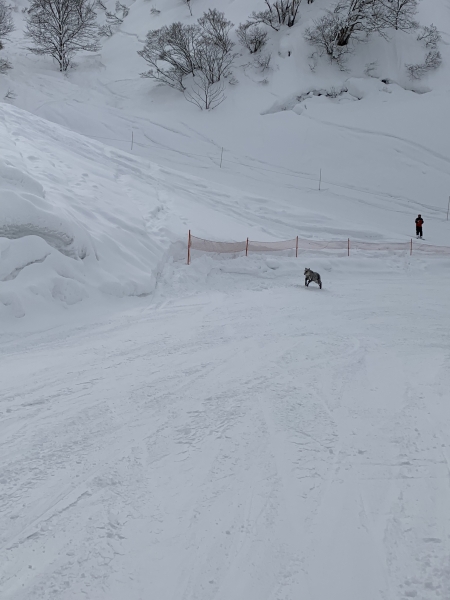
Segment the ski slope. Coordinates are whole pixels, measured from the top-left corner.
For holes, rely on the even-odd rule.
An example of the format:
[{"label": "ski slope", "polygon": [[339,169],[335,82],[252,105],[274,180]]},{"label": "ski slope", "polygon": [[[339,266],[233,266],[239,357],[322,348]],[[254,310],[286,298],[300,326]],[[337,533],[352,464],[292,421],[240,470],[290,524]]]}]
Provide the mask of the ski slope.
[{"label": "ski slope", "polygon": [[450,588],[449,437],[448,282],[436,283],[449,262],[426,265],[408,259],[316,258],[325,288],[304,287],[300,271],[305,259],[254,257],[220,261],[197,258],[189,268],[181,263],[166,265],[154,300],[109,319],[76,329],[66,327],[27,337],[26,352],[21,338],[0,345],[3,398],[2,453],[2,597],[17,600],[39,598],[114,600],[163,599],[349,599],[448,598]]},{"label": "ski slope", "polygon": [[[371,39],[350,59],[347,73],[323,62],[313,73],[301,32],[327,5],[320,0],[302,6],[299,26],[270,36],[271,68],[262,74],[244,53],[237,60],[234,85],[226,84],[227,101],[210,113],[201,112],[178,93],[138,77],[146,67],[137,54],[148,30],[177,20],[192,23],[211,3],[192,0],[193,18],[182,0],[167,0],[156,18],[149,13],[156,2],[134,1],[124,22],[96,55],[76,57],[77,67],[62,77],[47,58],[31,56],[22,43],[24,0],[14,0],[16,29],[2,53],[15,67],[0,79],[0,383],[0,600],[450,600],[450,465],[449,258],[399,252],[311,252],[217,256],[193,252],[191,266],[186,265],[187,232],[213,240],[347,239],[387,243],[410,241],[418,212],[424,216],[424,244],[450,245],[447,211],[450,186],[448,83],[450,17],[446,3],[421,2],[421,22],[435,22],[443,33],[441,69],[412,84],[406,77],[404,63],[418,61],[424,50],[401,33],[388,41]],[[216,2],[236,25],[261,6],[260,0]],[[304,267],[320,271],[325,287],[303,286]],[[378,70],[370,77],[364,69],[375,56]],[[333,99],[322,92],[347,89]]]}]

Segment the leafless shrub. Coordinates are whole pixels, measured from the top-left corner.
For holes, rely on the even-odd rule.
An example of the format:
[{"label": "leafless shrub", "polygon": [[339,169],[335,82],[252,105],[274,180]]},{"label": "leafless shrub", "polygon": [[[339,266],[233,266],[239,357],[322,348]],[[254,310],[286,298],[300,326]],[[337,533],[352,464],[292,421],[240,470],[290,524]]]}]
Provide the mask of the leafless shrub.
[{"label": "leafless shrub", "polygon": [[[196,25],[184,25],[179,22],[169,26],[165,26],[158,30],[150,31],[147,35],[145,46],[138,53],[152,68],[141,76],[154,79],[164,84],[184,92],[183,78],[190,74],[194,74],[198,64],[197,56],[201,33],[200,28]],[[163,66],[164,62],[167,66]]]},{"label": "leafless shrub", "polygon": [[106,16],[107,24],[108,22],[111,26],[115,26],[117,27],[123,23],[123,19],[119,18],[115,13],[107,12],[106,11]]},{"label": "leafless shrub", "polygon": [[127,17],[129,13],[129,8],[125,5],[119,2],[121,1],[117,0],[115,6],[116,13],[121,12],[122,12],[122,17],[123,19]]},{"label": "leafless shrub", "polygon": [[412,80],[418,80],[422,78],[424,74],[432,70],[436,69],[440,66],[442,62],[442,58],[440,52],[434,49],[429,51],[426,56],[424,63],[418,64],[409,64],[405,65],[408,73],[409,78]]},{"label": "leafless shrub", "polygon": [[13,100],[17,98],[17,94],[13,91],[14,90],[8,89],[7,93],[5,94],[4,99],[9,100]]},{"label": "leafless shrub", "polygon": [[[330,60],[335,61],[340,65],[343,65],[345,54],[349,53],[350,49],[348,43],[342,44],[343,31],[346,27],[346,22],[338,12],[334,12],[328,11],[325,15],[314,21],[314,26],[306,28],[304,34],[306,41],[317,48],[319,55],[326,54],[330,57]],[[314,63],[314,68],[317,66]]]},{"label": "leafless shrub", "polygon": [[106,12],[107,10],[106,6],[103,1],[104,0],[96,0],[95,4],[96,8],[97,8]]},{"label": "leafless shrub", "polygon": [[0,59],[0,74],[5,74],[8,70],[12,68],[12,66],[10,62],[8,60],[4,59]]},{"label": "leafless shrub", "polygon": [[418,41],[422,41],[425,43],[425,47],[433,49],[436,49],[439,42],[441,41],[442,37],[436,26],[432,23],[430,26],[426,26],[422,27],[420,32],[417,38]]},{"label": "leafless shrub", "polygon": [[273,1],[269,0],[265,0],[265,2],[267,9],[257,12],[253,12],[250,18],[251,23],[263,23],[275,30],[279,31],[282,25],[286,25],[290,28],[295,24],[297,17],[301,0],[277,0]]},{"label": "leafless shrub", "polygon": [[184,93],[186,100],[196,105],[202,110],[212,110],[221,104],[226,98],[224,91],[224,85],[223,81],[211,83],[207,76],[199,71],[193,79],[190,89],[185,89]]},{"label": "leafless shrub", "polygon": [[256,55],[253,62],[254,62],[255,67],[259,68],[262,72],[263,72],[269,69],[272,56],[270,53],[266,53],[268,54],[260,54]]},{"label": "leafless shrub", "polygon": [[236,31],[237,31],[237,36],[241,44],[249,50],[252,54],[257,52],[267,43],[267,33],[257,24],[249,22],[244,24],[240,24]]},{"label": "leafless shrub", "polygon": [[[141,75],[153,79],[182,91],[186,90],[182,79],[188,75],[196,76],[201,73],[201,78],[196,82],[203,94],[209,96],[215,93],[216,88],[204,89],[203,78],[212,86],[227,75],[236,55],[232,51],[233,43],[229,37],[229,31],[233,25],[219,11],[209,10],[199,19],[197,25],[184,25],[179,22],[148,33],[144,48],[137,53],[151,66],[149,71]],[[193,92],[193,98],[197,97]]]},{"label": "leafless shrub", "polygon": [[161,11],[154,7],[152,7],[150,11],[153,16],[158,16],[161,12]]},{"label": "leafless shrub", "polygon": [[216,9],[209,9],[198,21],[199,25],[202,29],[202,38],[206,44],[211,44],[218,47],[226,54],[230,53],[234,45],[230,38],[230,31],[234,25],[230,21],[226,19],[224,14]]},{"label": "leafless shrub", "polygon": [[364,74],[369,77],[376,77],[376,72],[378,68],[378,61],[373,61],[371,62],[366,64],[364,70]]},{"label": "leafless shrub", "polygon": [[111,25],[109,24],[105,24],[101,26],[100,26],[98,30],[98,33],[99,37],[110,37],[112,36],[114,32]]},{"label": "leafless shrub", "polygon": [[308,65],[312,73],[313,71],[313,74],[316,70],[318,62],[318,53],[316,52],[312,52],[308,57]]},{"label": "leafless shrub", "polygon": [[341,91],[336,90],[336,89],[333,85],[326,93],[325,95],[330,98],[335,99],[340,95]]}]

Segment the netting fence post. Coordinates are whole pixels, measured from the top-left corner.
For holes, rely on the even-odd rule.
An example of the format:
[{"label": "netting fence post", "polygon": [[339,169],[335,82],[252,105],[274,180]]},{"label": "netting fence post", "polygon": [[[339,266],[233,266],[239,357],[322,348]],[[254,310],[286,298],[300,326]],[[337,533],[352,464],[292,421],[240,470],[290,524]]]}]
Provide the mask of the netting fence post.
[{"label": "netting fence post", "polygon": [[299,239],[297,235],[296,240],[296,257],[298,257],[298,241]]},{"label": "netting fence post", "polygon": [[348,257],[350,254],[350,241],[348,237]]},{"label": "netting fence post", "polygon": [[410,255],[412,255],[412,248],[413,242],[411,237],[410,246]]},{"label": "netting fence post", "polygon": [[189,229],[188,238],[188,242],[187,259],[187,265],[191,264],[190,263],[190,257],[191,239],[191,232]]},{"label": "netting fence post", "polygon": [[249,238],[247,238],[246,243],[246,256],[248,256],[248,252]]}]

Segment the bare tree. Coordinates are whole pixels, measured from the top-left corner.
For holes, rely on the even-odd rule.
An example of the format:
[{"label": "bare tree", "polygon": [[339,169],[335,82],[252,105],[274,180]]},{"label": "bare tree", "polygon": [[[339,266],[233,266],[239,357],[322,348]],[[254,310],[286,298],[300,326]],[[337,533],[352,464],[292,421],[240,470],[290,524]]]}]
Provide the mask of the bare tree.
[{"label": "bare tree", "polygon": [[[14,27],[11,14],[11,10],[4,2],[4,0],[0,0],[0,50],[3,49],[3,41],[7,36],[10,33],[14,30]],[[0,59],[0,73],[5,73],[10,67],[11,69],[11,64],[5,59]]]},{"label": "bare tree", "polygon": [[8,34],[12,32],[14,29],[11,13],[11,8],[5,4],[4,0],[0,0],[0,45],[2,39],[6,38]]},{"label": "bare tree", "polygon": [[220,81],[229,74],[230,68],[235,58],[235,54],[229,52],[225,52],[221,46],[210,43],[207,39],[203,39],[198,49],[196,70],[203,74],[211,85]]},{"label": "bare tree", "polygon": [[191,5],[191,0],[184,0],[187,5],[189,9],[191,17],[193,15]]},{"label": "bare tree", "polygon": [[202,29],[202,35],[203,41],[207,44],[211,44],[219,47],[226,54],[230,53],[234,45],[229,36],[231,30],[234,25],[230,21],[226,19],[224,14],[216,9],[210,9],[197,21]]},{"label": "bare tree", "polygon": [[248,22],[244,24],[240,24],[236,31],[237,31],[237,36],[241,44],[249,50],[251,54],[255,53],[265,45],[267,41],[267,32],[262,29],[258,24]]},{"label": "bare tree", "polygon": [[190,90],[186,89],[184,93],[186,100],[196,105],[201,109],[212,110],[221,104],[226,98],[224,91],[224,85],[223,81],[211,83],[205,75],[200,71],[193,79],[192,85]]},{"label": "bare tree", "polygon": [[[142,75],[184,92],[186,88],[182,80],[187,76],[201,74],[211,86],[227,75],[236,55],[232,51],[234,45],[229,36],[229,31],[234,25],[225,19],[224,14],[214,10],[209,10],[199,19],[197,25],[184,25],[179,22],[148,33],[144,48],[137,53],[150,65],[151,69]],[[212,91],[208,88],[208,94]],[[198,85],[202,87],[201,81]]]},{"label": "bare tree", "polygon": [[198,49],[200,43],[201,31],[197,25],[186,25],[179,22],[148,32],[145,45],[138,53],[151,67],[148,72],[140,74],[144,77],[155,79],[159,82],[184,92],[183,78],[187,75],[194,73],[198,63],[197,57]]},{"label": "bare tree", "polygon": [[295,24],[298,13],[301,0],[277,0],[273,1],[269,0],[264,0],[267,7],[264,11],[257,12],[253,12],[250,18],[251,23],[264,23],[278,32],[283,24],[291,27]]},{"label": "bare tree", "polygon": [[27,26],[25,35],[31,39],[33,43],[29,50],[38,55],[50,55],[58,62],[61,73],[67,71],[75,54],[80,51],[94,52],[99,50],[98,35],[98,27],[96,21],[96,14],[94,10],[95,0],[32,0],[27,19]]},{"label": "bare tree", "polygon": [[415,19],[417,12],[418,0],[378,0],[381,9],[380,14],[385,26],[390,27],[396,30],[406,31],[407,32],[418,28],[419,24]]}]

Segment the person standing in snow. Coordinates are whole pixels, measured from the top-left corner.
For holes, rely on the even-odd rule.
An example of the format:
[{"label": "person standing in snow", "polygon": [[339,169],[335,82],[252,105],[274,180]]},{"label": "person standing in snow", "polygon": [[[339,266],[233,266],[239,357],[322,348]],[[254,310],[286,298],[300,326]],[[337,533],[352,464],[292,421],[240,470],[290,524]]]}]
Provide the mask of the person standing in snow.
[{"label": "person standing in snow", "polygon": [[415,218],[416,232],[416,237],[419,238],[419,237],[422,238],[422,226],[424,222],[423,217],[422,219],[421,215],[420,213],[416,219]]}]

